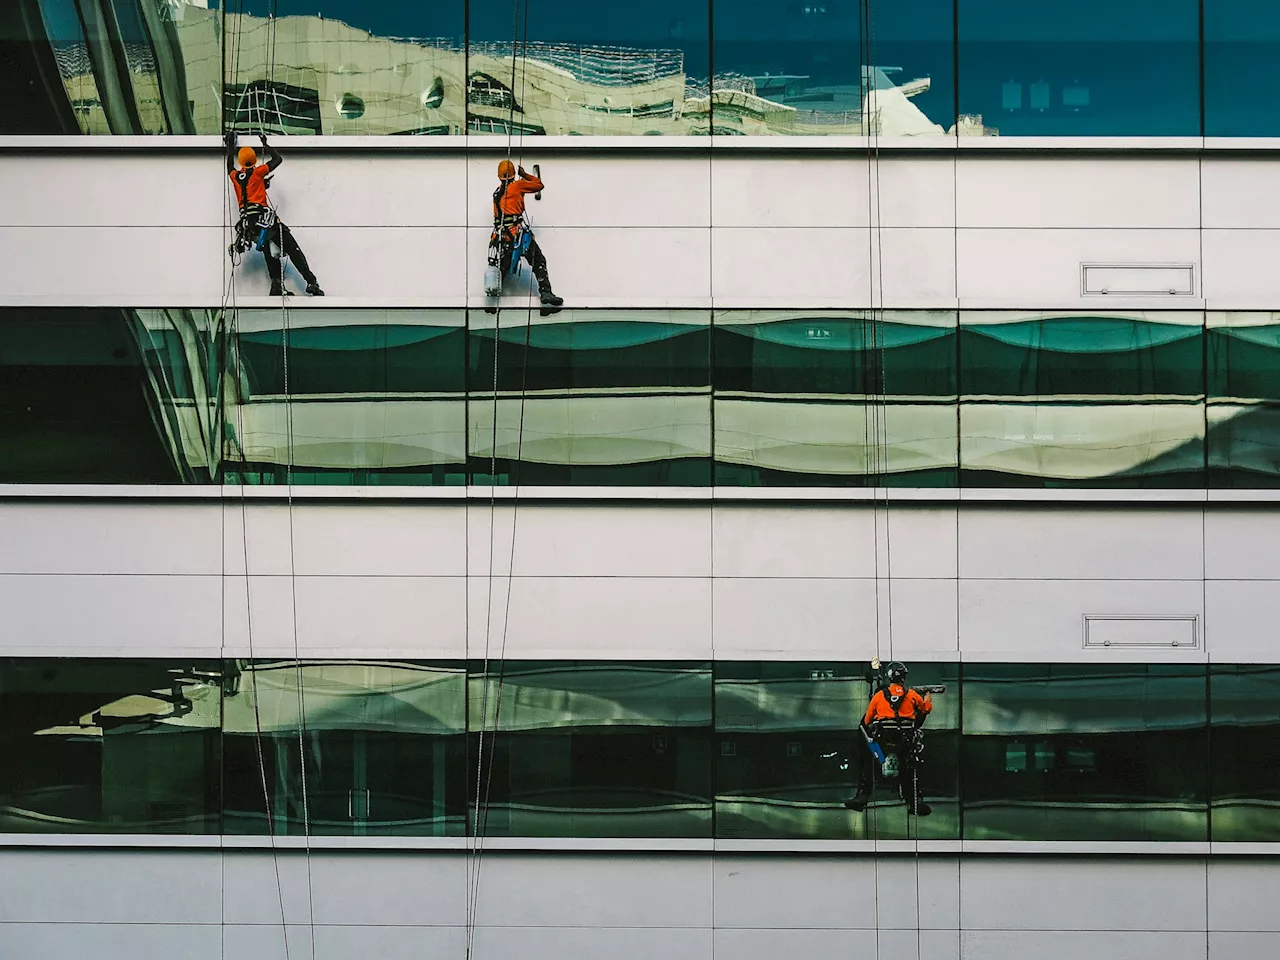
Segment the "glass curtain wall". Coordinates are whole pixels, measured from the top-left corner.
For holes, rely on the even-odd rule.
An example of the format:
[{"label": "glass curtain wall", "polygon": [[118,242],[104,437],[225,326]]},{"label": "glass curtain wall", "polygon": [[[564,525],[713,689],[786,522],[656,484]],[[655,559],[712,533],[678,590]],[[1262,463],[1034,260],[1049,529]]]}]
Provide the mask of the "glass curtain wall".
[{"label": "glass curtain wall", "polygon": [[1208,404],[1207,417],[1207,463],[1213,486],[1258,488],[1280,486],[1280,440],[1276,431],[1280,424],[1280,314],[1263,312],[1209,313],[1207,319]]},{"label": "glass curtain wall", "polygon": [[1280,48],[1280,14],[1268,0],[1082,0],[1069,4],[1030,4],[1015,0],[850,0],[843,2],[661,0],[637,9],[580,0],[447,0],[426,4],[380,0],[11,0],[0,19],[0,38],[14,54],[0,62],[7,90],[31,87],[34,95],[0,106],[0,133],[148,134],[217,133],[223,128],[291,135],[544,135],[967,136],[1277,136],[1280,124],[1257,77],[1265,74]]}]

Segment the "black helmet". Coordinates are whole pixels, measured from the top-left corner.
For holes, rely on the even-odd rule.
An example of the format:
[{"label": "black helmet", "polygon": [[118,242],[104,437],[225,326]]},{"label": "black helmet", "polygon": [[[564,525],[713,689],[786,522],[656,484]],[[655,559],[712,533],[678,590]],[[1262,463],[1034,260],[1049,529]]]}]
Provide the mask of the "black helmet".
[{"label": "black helmet", "polygon": [[889,664],[886,670],[886,674],[890,682],[897,683],[901,683],[905,681],[908,673],[907,667],[902,663],[896,661]]}]

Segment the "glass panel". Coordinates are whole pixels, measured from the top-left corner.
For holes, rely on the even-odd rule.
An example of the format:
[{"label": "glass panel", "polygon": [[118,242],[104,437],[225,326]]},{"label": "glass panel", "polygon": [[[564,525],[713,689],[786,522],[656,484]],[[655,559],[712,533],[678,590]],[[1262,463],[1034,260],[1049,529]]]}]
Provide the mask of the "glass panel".
[{"label": "glass panel", "polygon": [[1222,842],[1280,842],[1280,771],[1273,759],[1280,755],[1280,667],[1265,665],[1212,665],[1211,676],[1212,751],[1211,764],[1213,783],[1212,840]]},{"label": "glass panel", "polygon": [[1018,0],[958,0],[960,114],[980,114],[986,126],[1004,136],[1200,136],[1199,0],[1076,0],[1072,3],[1036,4]]},{"label": "glass panel", "polygon": [[[661,135],[708,133],[707,110],[697,102],[699,79],[704,90],[709,72],[708,3],[704,0],[659,0],[641,5],[602,4],[593,0],[560,0],[522,5],[518,24],[513,23],[513,4],[507,0],[470,0],[468,9],[467,128],[477,134]],[[512,59],[513,42],[518,43],[521,55]]]},{"label": "glass panel", "polygon": [[1204,477],[1203,314],[1193,312],[1101,315],[972,311],[961,314],[961,483],[966,486],[1202,486]]},{"label": "glass panel", "polygon": [[278,310],[240,310],[235,314],[236,332],[231,344],[242,372],[226,395],[228,428],[225,452],[228,482],[283,483],[291,462],[293,482],[336,485],[463,484],[465,417],[464,381],[466,341],[464,312],[443,310],[351,310],[297,311],[290,313],[287,366],[282,313]]},{"label": "glass panel", "polygon": [[242,131],[294,134],[355,135],[399,134],[421,135],[462,133],[465,113],[464,84],[466,61],[463,46],[464,0],[423,4],[386,0],[242,0],[227,17],[227,66],[225,95],[229,126]]},{"label": "glass panel", "polygon": [[952,486],[956,483],[957,429],[955,395],[956,316],[954,312],[882,312],[873,319],[859,313],[745,310],[715,313],[715,369],[716,483],[726,485],[767,486],[811,485],[836,486],[892,485]]},{"label": "glass panel", "polygon": [[1280,314],[1259,312],[1210,313],[1207,318],[1207,346],[1209,397],[1207,434],[1210,483],[1216,487],[1280,487],[1280,352]]},{"label": "glass panel", "polygon": [[929,664],[911,665],[912,684],[949,683],[949,694],[938,696],[926,727],[927,758],[920,771],[921,793],[933,810],[930,816],[909,822],[893,782],[880,781],[867,812],[858,813],[843,806],[856,792],[863,770],[874,762],[857,728],[871,694],[870,669],[867,663],[719,662],[715,664],[716,772],[716,829],[718,838],[874,839],[958,837],[957,769],[959,700],[955,665]]},{"label": "glass panel", "polygon": [[[153,407],[163,399],[152,374],[157,355],[138,312],[121,310],[0,308],[0,403],[0,483],[174,483],[183,478],[174,461],[176,448],[153,418]],[[169,357],[169,369],[179,377],[186,378],[183,359]],[[198,463],[183,470],[190,479],[209,479]]]},{"label": "glass panel", "polygon": [[[471,311],[469,439],[471,482],[507,484],[707,486],[710,481],[711,423],[710,394],[710,317],[706,311],[566,311],[544,319],[530,311],[504,310],[499,314]],[[495,362],[494,347],[499,318],[502,323]],[[493,390],[495,365],[498,391]]]},{"label": "glass panel", "polygon": [[[462,663],[229,661],[224,723],[226,834],[300,834],[350,836],[455,836],[464,833],[465,773],[465,672]],[[299,762],[300,746],[305,757],[305,807],[303,770]]]},{"label": "glass panel", "polygon": [[217,661],[91,660],[0,658],[0,831],[6,833],[94,833],[207,834],[219,831],[220,785],[219,728],[221,720],[221,669]]},{"label": "glass panel", "polygon": [[[791,2],[787,0],[739,0],[714,4],[714,86],[711,104],[716,135],[942,135],[956,132],[952,0],[924,0],[911,4],[870,4],[870,28],[864,37],[865,2]],[[686,101],[686,113],[707,115],[705,84],[696,98]],[[982,117],[968,117],[961,124],[963,133],[982,133]]]},{"label": "glass panel", "polygon": [[1208,780],[1206,673],[1205,666],[1175,665],[965,664],[963,682],[964,836],[969,839],[1189,841],[1207,840],[1206,807]]},{"label": "glass panel", "polygon": [[1280,8],[1270,0],[1208,0],[1204,4],[1204,61],[1205,135],[1213,137],[1244,136],[1280,136],[1280,117],[1274,108],[1274,99],[1264,87],[1259,87],[1256,79],[1272,70],[1280,54]]},{"label": "glass panel", "polygon": [[486,836],[624,837],[710,837],[712,816],[711,791],[712,679],[710,663],[643,662],[635,664],[579,661],[535,662],[508,661],[501,665],[491,662],[487,676],[480,664],[473,664],[470,693],[471,759],[481,778],[480,803],[472,797],[473,831]]}]

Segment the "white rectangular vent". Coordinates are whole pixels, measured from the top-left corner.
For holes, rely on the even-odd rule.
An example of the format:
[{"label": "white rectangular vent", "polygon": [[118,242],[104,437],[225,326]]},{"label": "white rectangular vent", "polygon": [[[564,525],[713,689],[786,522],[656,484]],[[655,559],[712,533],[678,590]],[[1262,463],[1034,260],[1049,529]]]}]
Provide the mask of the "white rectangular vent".
[{"label": "white rectangular vent", "polygon": [[1198,617],[1194,615],[1186,616],[1112,616],[1084,615],[1084,647],[1089,648],[1108,647],[1127,648],[1174,647],[1188,649],[1199,649]]},{"label": "white rectangular vent", "polygon": [[1193,264],[1082,264],[1082,295],[1093,296],[1193,296],[1195,292],[1195,268]]}]

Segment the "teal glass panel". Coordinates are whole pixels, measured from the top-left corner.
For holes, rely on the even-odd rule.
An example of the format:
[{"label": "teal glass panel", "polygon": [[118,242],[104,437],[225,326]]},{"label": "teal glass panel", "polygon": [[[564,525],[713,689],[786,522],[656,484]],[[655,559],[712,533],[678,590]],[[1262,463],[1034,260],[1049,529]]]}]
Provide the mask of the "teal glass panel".
[{"label": "teal glass panel", "polygon": [[500,315],[471,311],[469,337],[469,454],[473,484],[705,486],[710,482],[711,425],[709,312],[703,311],[623,311],[601,310],[565,311],[545,319],[527,311],[502,311]]},{"label": "teal glass panel", "polygon": [[1197,487],[1205,482],[1204,316],[1199,312],[1091,315],[971,311],[960,315],[961,485],[979,487],[1014,486]]},{"label": "teal glass panel", "polygon": [[1273,313],[1209,313],[1207,329],[1208,386],[1209,390],[1207,424],[1209,479],[1211,486],[1255,488],[1280,486],[1280,372],[1280,319]]},{"label": "teal glass panel", "polygon": [[986,129],[1002,136],[1200,136],[1199,0],[1129,0],[1120,4],[1097,0],[1079,0],[1070,4],[1030,4],[1017,0],[958,0],[959,68],[959,113],[980,116]]},{"label": "teal glass panel", "polygon": [[513,23],[513,5],[505,0],[469,0],[466,93],[467,129],[472,134],[523,135],[668,135],[708,133],[709,111],[704,90],[709,72],[709,4],[704,0],[659,0],[636,7],[585,0],[554,0],[521,6]]},{"label": "teal glass panel", "polygon": [[1280,773],[1273,759],[1280,755],[1280,667],[1273,665],[1239,665],[1213,664],[1210,669],[1212,798],[1212,840],[1219,842],[1275,842],[1280,840]]},{"label": "teal glass panel", "polygon": [[0,483],[144,483],[209,482],[210,466],[197,443],[187,456],[174,420],[176,407],[193,423],[208,419],[208,411],[192,398],[189,358],[172,337],[145,316],[156,311],[31,308],[0,309],[0,458]]},{"label": "teal glass panel", "polygon": [[82,132],[77,110],[83,111],[85,128],[105,130],[105,120],[97,97],[80,88],[90,84],[64,85],[65,78],[77,76],[74,67],[63,72],[60,56],[65,56],[68,49],[83,43],[83,34],[71,0],[61,5],[52,18],[43,18],[41,0],[12,0],[0,6],[0,90],[23,90],[23,95],[6,97],[0,104],[0,136],[75,134]]},{"label": "teal glass panel", "polygon": [[715,79],[710,98],[715,135],[829,135],[942,136],[955,133],[953,0],[925,0],[911,5],[851,2],[796,3],[785,0],[713,3]]},{"label": "teal glass panel", "polygon": [[465,669],[461,663],[333,661],[228,661],[224,721],[226,833],[333,836],[457,836],[464,832],[465,774]]},{"label": "teal glass panel", "polygon": [[1204,4],[1204,73],[1205,135],[1211,137],[1274,137],[1280,135],[1280,114],[1274,109],[1274,99],[1265,86],[1259,86],[1257,79],[1271,72],[1280,54],[1280,8],[1269,0],[1207,0]]},{"label": "teal glass panel", "polygon": [[472,663],[469,716],[472,792],[471,833],[484,836],[629,837],[711,837],[712,676],[710,663],[564,661],[508,662]]},{"label": "teal glass panel", "polygon": [[226,125],[243,132],[300,135],[439,135],[463,133],[465,118],[464,0],[419,4],[385,0],[239,0],[227,10],[225,95]]},{"label": "teal glass panel", "polygon": [[740,310],[715,314],[715,362],[716,484],[739,486],[955,486],[957,457],[956,372],[956,316],[954,312],[892,311],[869,315],[845,312]]},{"label": "teal glass panel", "polygon": [[291,314],[287,332],[279,310],[238,310],[229,340],[229,364],[241,372],[225,395],[227,428],[224,463],[228,483],[286,483],[341,485],[461,485],[465,480],[465,377],[467,348],[464,311],[405,310],[311,311]]},{"label": "teal glass panel", "polygon": [[1206,668],[1202,665],[965,664],[963,670],[963,826],[965,839],[1125,841],[1205,841],[1207,837],[1208,753]]},{"label": "teal glass panel", "polygon": [[220,782],[221,669],[217,661],[177,660],[0,658],[0,807],[0,833],[216,834],[219,830]]},{"label": "teal glass panel", "polygon": [[843,803],[855,795],[861,774],[874,762],[858,729],[871,694],[870,669],[867,663],[797,662],[717,662],[715,666],[716,784],[716,836],[727,839],[900,839],[909,837],[958,838],[957,767],[959,700],[955,665],[917,664],[911,667],[911,683],[947,683],[949,692],[934,698],[935,708],[925,726],[926,754],[920,773],[921,792],[933,813],[908,821],[905,805],[893,781],[880,781],[866,812],[854,812]]}]

